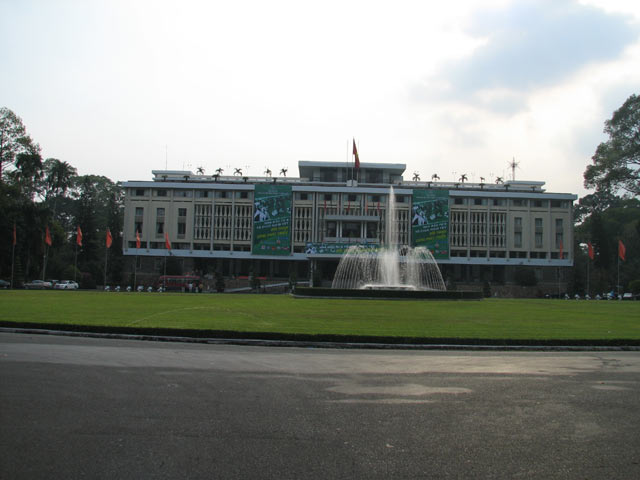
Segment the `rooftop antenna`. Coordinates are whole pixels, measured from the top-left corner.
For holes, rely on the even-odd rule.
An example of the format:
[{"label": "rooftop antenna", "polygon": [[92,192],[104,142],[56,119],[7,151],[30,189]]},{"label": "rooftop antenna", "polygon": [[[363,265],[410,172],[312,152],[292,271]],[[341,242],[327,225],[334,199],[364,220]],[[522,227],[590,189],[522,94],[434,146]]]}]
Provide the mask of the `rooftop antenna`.
[{"label": "rooftop antenna", "polygon": [[509,162],[509,167],[511,168],[512,172],[512,181],[515,181],[515,174],[516,168],[519,168],[519,163],[521,162],[517,162],[516,163],[515,158],[514,156],[511,162]]}]

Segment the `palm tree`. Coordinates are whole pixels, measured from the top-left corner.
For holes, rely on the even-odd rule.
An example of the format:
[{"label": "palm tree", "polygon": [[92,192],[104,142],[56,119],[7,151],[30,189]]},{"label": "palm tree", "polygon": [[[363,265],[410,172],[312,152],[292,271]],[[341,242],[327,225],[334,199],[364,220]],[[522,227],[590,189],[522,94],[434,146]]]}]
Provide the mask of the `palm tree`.
[{"label": "palm tree", "polygon": [[73,178],[77,175],[77,169],[66,162],[54,158],[50,158],[44,161],[45,185],[45,202],[54,197],[53,215],[55,218],[58,197],[63,197],[71,186]]},{"label": "palm tree", "polygon": [[460,178],[459,179],[460,182],[463,183],[467,180],[467,175],[465,174],[461,174]]},{"label": "palm tree", "polygon": [[504,183],[503,181],[503,177],[497,177],[495,182],[496,184],[500,184]]},{"label": "palm tree", "polygon": [[43,172],[42,158],[39,152],[39,146],[38,149],[28,153],[21,153],[16,156],[15,164],[16,170],[11,173],[17,184],[29,198],[33,199],[35,195],[40,189],[40,181],[42,180]]},{"label": "palm tree", "polygon": [[483,184],[485,180],[485,178],[481,176],[480,179],[480,183]]},{"label": "palm tree", "polygon": [[413,181],[416,182],[420,180],[420,177],[418,172],[414,172],[413,177]]},{"label": "palm tree", "polygon": [[280,172],[281,175],[285,177],[286,177],[286,174],[288,170],[287,168],[282,168]]},{"label": "palm tree", "polygon": [[435,173],[434,173],[431,178],[432,178],[432,181],[436,181],[440,180],[440,177]]},{"label": "palm tree", "polygon": [[242,176],[242,169],[240,168],[235,168],[234,171],[234,175]]},{"label": "palm tree", "polygon": [[205,171],[204,167],[201,166],[197,168],[197,174],[200,175],[204,175]]},{"label": "palm tree", "polygon": [[264,172],[265,176],[271,177],[272,175],[272,171],[267,167],[265,171]]},{"label": "palm tree", "polygon": [[215,170],[217,171],[215,171],[218,176],[222,175],[223,171],[224,171],[222,167],[221,169],[220,167]]}]

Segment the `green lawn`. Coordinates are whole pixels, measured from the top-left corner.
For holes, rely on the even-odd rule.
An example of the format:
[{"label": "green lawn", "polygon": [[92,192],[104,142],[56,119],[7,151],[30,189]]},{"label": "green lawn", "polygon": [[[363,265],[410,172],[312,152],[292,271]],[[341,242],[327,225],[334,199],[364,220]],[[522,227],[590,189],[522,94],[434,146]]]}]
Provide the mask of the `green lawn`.
[{"label": "green lawn", "polygon": [[298,299],[283,295],[196,294],[48,291],[0,291],[0,322],[27,322],[143,328],[193,329],[292,334],[440,338],[538,340],[608,340],[615,339],[640,340],[640,302],[553,300],[489,299],[478,301],[437,301]]}]

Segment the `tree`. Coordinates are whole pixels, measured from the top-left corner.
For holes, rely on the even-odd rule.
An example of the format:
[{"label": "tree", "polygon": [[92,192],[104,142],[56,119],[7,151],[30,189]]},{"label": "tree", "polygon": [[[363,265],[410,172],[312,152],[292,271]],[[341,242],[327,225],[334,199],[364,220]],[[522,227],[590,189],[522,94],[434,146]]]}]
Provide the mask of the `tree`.
[{"label": "tree", "polygon": [[42,158],[40,154],[40,146],[36,144],[31,144],[26,147],[27,151],[16,155],[15,164],[15,170],[10,173],[11,180],[18,186],[23,194],[28,198],[33,200],[36,194],[40,191],[43,167]]},{"label": "tree", "polygon": [[592,158],[593,164],[588,166],[584,173],[584,184],[586,188],[594,188],[598,191],[605,191],[614,194],[621,191],[634,196],[640,195],[640,97],[634,94],[630,96],[620,108],[614,112],[612,118],[606,121],[604,131],[610,137],[607,141],[600,144]]},{"label": "tree", "polygon": [[77,174],[76,168],[72,166],[65,161],[61,161],[54,158],[49,158],[45,160],[43,167],[45,178],[45,201],[65,194],[72,184],[72,180]]},{"label": "tree", "polygon": [[8,108],[2,107],[0,110],[0,182],[2,179],[3,170],[6,166],[11,165],[15,162],[17,153],[33,153],[33,142],[30,136],[26,134],[26,129],[21,118]]}]

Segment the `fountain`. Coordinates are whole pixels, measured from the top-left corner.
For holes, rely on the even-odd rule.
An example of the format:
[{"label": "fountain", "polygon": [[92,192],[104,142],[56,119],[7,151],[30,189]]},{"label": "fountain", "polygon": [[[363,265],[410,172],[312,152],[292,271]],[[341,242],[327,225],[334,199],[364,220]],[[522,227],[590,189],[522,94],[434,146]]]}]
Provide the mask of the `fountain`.
[{"label": "fountain", "polygon": [[395,228],[396,224],[396,217],[395,194],[392,186],[389,193],[388,213],[386,219],[385,242],[383,247],[375,250],[365,246],[357,245],[351,246],[342,257],[333,280],[332,289],[343,289],[427,291],[446,291],[444,281],[438,266],[431,252],[426,247],[410,247],[406,245],[399,245],[399,235]]}]

